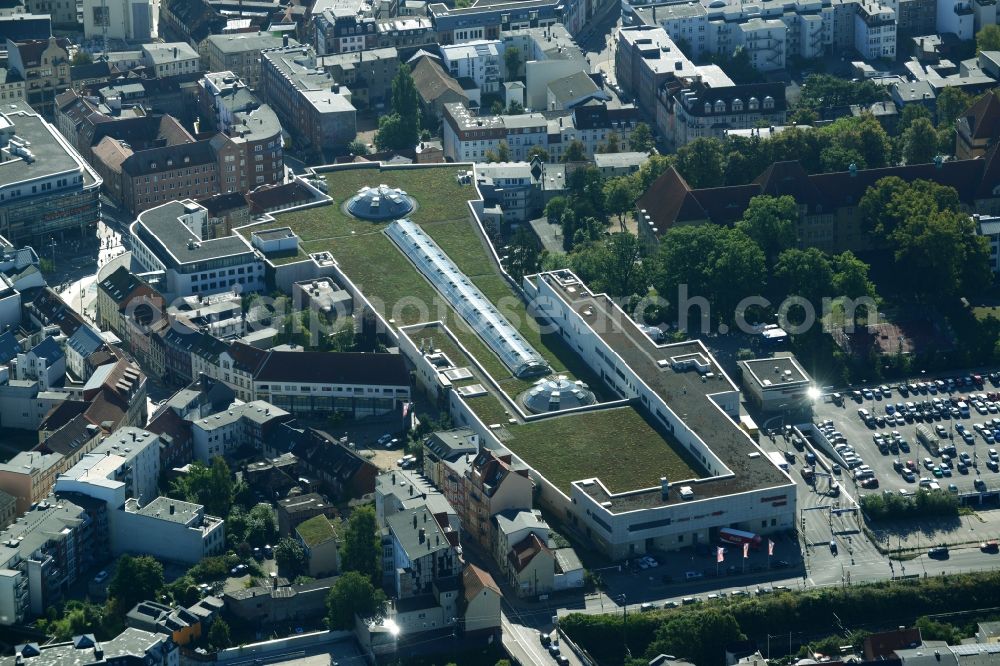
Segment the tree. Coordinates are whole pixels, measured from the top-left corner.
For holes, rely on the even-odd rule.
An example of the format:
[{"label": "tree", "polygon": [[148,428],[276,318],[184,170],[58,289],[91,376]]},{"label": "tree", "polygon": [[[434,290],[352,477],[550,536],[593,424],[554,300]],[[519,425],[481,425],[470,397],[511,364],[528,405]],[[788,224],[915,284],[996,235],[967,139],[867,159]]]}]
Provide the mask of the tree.
[{"label": "tree", "polygon": [[573,269],[593,290],[600,292],[606,292],[613,296],[626,296],[638,292],[645,292],[639,260],[641,252],[638,240],[633,234],[625,232],[613,233],[605,243],[591,243],[572,253],[570,258]]},{"label": "tree", "polygon": [[949,210],[939,210],[931,213],[909,217],[899,226],[891,238],[895,246],[896,274],[918,298],[935,303],[941,303],[959,294],[974,295],[990,284],[992,279],[989,269],[989,252],[986,239],[975,234],[972,221],[966,213]]},{"label": "tree", "polygon": [[967,109],[973,104],[973,97],[958,88],[949,86],[944,88],[938,95],[936,101],[937,122],[941,128],[954,129],[955,120]]},{"label": "tree", "polygon": [[254,547],[262,547],[267,544],[275,543],[278,533],[274,512],[270,505],[262,503],[254,506],[247,514],[245,536],[244,540]]},{"label": "tree", "polygon": [[540,146],[534,146],[527,152],[527,159],[529,162],[533,160],[535,156],[538,156],[541,161],[546,162],[549,160],[549,153],[544,147]]},{"label": "tree", "polygon": [[506,74],[506,80],[511,81],[520,78],[521,60],[521,53],[519,48],[511,46],[507,46],[504,51],[504,62]]},{"label": "tree", "polygon": [[607,142],[600,145],[597,152],[604,153],[616,153],[620,151],[620,140],[618,134],[615,132],[611,132],[608,136]]},{"label": "tree", "polygon": [[1000,50],[1000,25],[994,24],[986,24],[976,35],[977,54],[983,51],[995,51]]},{"label": "tree", "polygon": [[403,134],[407,141],[406,148],[411,148],[418,142],[421,119],[421,112],[419,96],[412,78],[410,67],[406,64],[400,64],[391,85],[391,99],[393,112],[398,115],[403,125]]},{"label": "tree", "polygon": [[411,139],[407,125],[397,113],[391,113],[379,117],[379,126],[374,137],[375,146],[379,151],[398,150],[412,148],[416,141]]},{"label": "tree", "polygon": [[164,583],[163,565],[151,556],[137,556],[123,555],[119,560],[113,576],[109,584],[108,593],[109,597],[113,599],[119,612],[123,614],[129,610],[139,602],[146,600],[156,600],[159,592],[163,587]]},{"label": "tree", "polygon": [[891,176],[879,180],[865,192],[858,204],[858,212],[864,229],[875,236],[882,243],[888,242],[907,218],[926,216],[942,210],[959,210],[959,202],[957,193],[953,188],[940,185],[931,181],[919,180],[908,183],[897,177]]},{"label": "tree", "polygon": [[833,262],[834,269],[833,284],[835,295],[855,299],[875,296],[875,288],[869,277],[870,265],[857,258],[851,251],[846,251],[834,257]]},{"label": "tree", "polygon": [[512,235],[508,245],[505,266],[507,271],[516,282],[520,283],[522,278],[526,275],[537,272],[540,262],[539,248],[534,235],[521,226]]},{"label": "tree", "polygon": [[629,146],[633,151],[644,152],[651,152],[654,146],[654,138],[649,125],[643,122],[638,122],[629,137]]},{"label": "tree", "polygon": [[781,286],[784,295],[797,295],[811,302],[814,307],[818,306],[822,297],[830,295],[834,274],[829,257],[817,248],[811,247],[803,250],[796,248],[784,250],[779,256],[774,269],[774,276]]},{"label": "tree", "polygon": [[[764,253],[756,243],[740,230],[709,224],[673,227],[660,240],[651,280],[660,297],[669,301],[677,294],[680,285],[686,285],[688,297],[704,297],[709,303],[712,312],[705,314],[715,321],[732,321],[739,301],[745,296],[762,294],[767,272]],[[671,307],[676,310],[677,304],[671,301]],[[693,309],[688,315],[692,316],[698,309]]]},{"label": "tree", "polygon": [[910,103],[903,107],[897,127],[897,132],[901,134],[916,120],[921,118],[932,120],[931,112],[926,107],[921,104]]},{"label": "tree", "polygon": [[723,153],[722,141],[713,137],[700,137],[681,147],[676,154],[676,168],[692,188],[697,189],[724,186]]},{"label": "tree", "polygon": [[816,110],[825,108],[842,107],[853,105],[868,106],[875,102],[885,99],[885,92],[870,80],[858,81],[851,81],[847,79],[827,74],[812,74],[803,82],[799,103],[800,107]]},{"label": "tree", "polygon": [[498,145],[497,152],[497,157],[499,162],[506,162],[510,161],[511,156],[511,152],[509,146],[505,140],[501,140]]},{"label": "tree", "polygon": [[796,227],[799,217],[798,207],[794,199],[788,195],[777,197],[762,195],[753,197],[736,227],[756,242],[764,252],[768,262],[772,263],[783,250],[793,247],[796,243]]},{"label": "tree", "polygon": [[723,646],[746,638],[731,610],[725,609],[711,608],[696,615],[685,613],[675,615],[661,625],[658,629],[654,640],[647,651],[650,654],[672,654],[690,661],[701,666],[722,666],[725,662],[725,654]]},{"label": "tree", "polygon": [[369,154],[369,150],[367,145],[363,140],[356,139],[347,144],[347,149],[350,154],[358,156],[365,156]]},{"label": "tree", "polygon": [[342,569],[346,571],[357,571],[374,581],[379,580],[381,545],[377,533],[377,527],[374,508],[370,505],[357,508],[351,515],[344,534],[343,549],[341,555]]},{"label": "tree", "polygon": [[625,222],[628,214],[632,209],[637,196],[634,180],[624,175],[607,180],[604,185],[605,210],[610,214],[617,215],[621,232],[626,231]]},{"label": "tree", "polygon": [[217,651],[228,648],[232,645],[229,626],[223,618],[217,617],[213,622],[207,636],[208,644]]},{"label": "tree", "polygon": [[511,100],[506,110],[506,115],[520,115],[525,113],[525,110],[522,104],[516,100]]},{"label": "tree", "polygon": [[579,140],[572,140],[563,155],[562,160],[565,163],[586,161],[586,149],[583,143]]},{"label": "tree", "polygon": [[375,588],[369,578],[356,571],[349,571],[337,579],[327,598],[327,622],[330,630],[347,630],[353,628],[355,615],[365,618],[373,616],[381,611],[385,602],[385,596],[381,589]]},{"label": "tree", "polygon": [[[736,84],[742,85],[763,82],[764,78],[751,61],[749,52],[744,47],[737,47],[730,56],[720,55],[714,55],[709,59],[724,70]],[[689,54],[690,51],[683,51]]]},{"label": "tree", "polygon": [[550,224],[556,224],[560,223],[562,217],[567,209],[568,205],[567,199],[562,196],[555,196],[546,205],[544,209],[544,214]]},{"label": "tree", "polygon": [[290,537],[285,537],[280,540],[275,548],[275,560],[279,568],[283,574],[289,577],[293,577],[306,570],[306,557],[305,552],[302,546],[297,540]]},{"label": "tree", "polygon": [[173,484],[171,493],[183,500],[203,505],[207,514],[222,517],[229,515],[234,499],[234,486],[232,476],[227,464],[221,457],[215,457],[210,468],[199,462],[191,463],[188,474],[177,479]]},{"label": "tree", "polygon": [[903,158],[908,165],[926,163],[931,162],[937,153],[937,133],[929,118],[917,118],[903,133],[901,137]]}]

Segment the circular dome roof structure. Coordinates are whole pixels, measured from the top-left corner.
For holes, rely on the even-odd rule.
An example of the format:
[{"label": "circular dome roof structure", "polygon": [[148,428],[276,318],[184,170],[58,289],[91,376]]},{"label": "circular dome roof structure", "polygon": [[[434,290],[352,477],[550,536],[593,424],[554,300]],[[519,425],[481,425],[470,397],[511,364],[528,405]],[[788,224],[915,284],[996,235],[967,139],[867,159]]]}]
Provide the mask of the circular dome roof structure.
[{"label": "circular dome roof structure", "polygon": [[542,379],[537,382],[529,389],[521,394],[519,398],[522,404],[530,411],[537,414],[558,411],[596,404],[596,397],[587,384],[581,381],[571,381],[563,374]]},{"label": "circular dome roof structure", "polygon": [[374,221],[389,221],[398,219],[408,216],[416,207],[416,202],[405,191],[383,184],[376,187],[363,187],[347,202],[346,211],[357,218]]}]

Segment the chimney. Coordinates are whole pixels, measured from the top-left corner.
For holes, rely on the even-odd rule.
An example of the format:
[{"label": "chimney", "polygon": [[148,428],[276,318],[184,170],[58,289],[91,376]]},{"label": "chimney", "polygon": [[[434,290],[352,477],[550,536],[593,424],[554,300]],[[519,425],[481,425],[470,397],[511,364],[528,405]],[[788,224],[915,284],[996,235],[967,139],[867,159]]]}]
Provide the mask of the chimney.
[{"label": "chimney", "polygon": [[174,515],[175,513],[175,505],[173,504],[172,503],[169,507],[169,515]]},{"label": "chimney", "polygon": [[282,39],[283,47],[287,48],[288,47],[289,39],[287,32],[283,34]]},{"label": "chimney", "polygon": [[413,515],[413,528],[416,528],[417,526],[417,517],[415,512]]},{"label": "chimney", "polygon": [[178,49],[179,48],[175,47],[173,49],[173,55],[176,60],[178,53]]},{"label": "chimney", "polygon": [[427,514],[425,511],[423,514],[423,522],[426,523],[427,521]]},{"label": "chimney", "polygon": [[669,492],[669,485],[667,477],[660,477],[661,495],[663,500],[667,500]]}]

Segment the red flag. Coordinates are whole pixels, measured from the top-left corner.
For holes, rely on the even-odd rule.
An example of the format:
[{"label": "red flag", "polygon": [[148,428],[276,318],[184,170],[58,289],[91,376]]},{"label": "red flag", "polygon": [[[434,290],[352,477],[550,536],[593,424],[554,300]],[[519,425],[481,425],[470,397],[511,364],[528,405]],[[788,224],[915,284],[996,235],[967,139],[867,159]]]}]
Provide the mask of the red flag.
[{"label": "red flag", "polygon": [[725,549],[722,547],[717,547],[717,563],[722,563],[724,560],[724,555]]},{"label": "red flag", "polygon": [[774,546],[775,545],[773,541],[769,539],[768,542],[768,554],[769,556],[773,556]]},{"label": "red flag", "polygon": [[748,558],[749,543],[744,543],[743,546],[743,555],[744,559]]}]

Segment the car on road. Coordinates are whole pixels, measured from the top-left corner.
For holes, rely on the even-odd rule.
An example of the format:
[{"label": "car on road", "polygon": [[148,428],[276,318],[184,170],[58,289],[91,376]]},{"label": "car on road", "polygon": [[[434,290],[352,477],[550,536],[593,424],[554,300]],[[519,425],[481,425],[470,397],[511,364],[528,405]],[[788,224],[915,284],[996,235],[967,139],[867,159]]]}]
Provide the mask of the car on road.
[{"label": "car on road", "polygon": [[996,540],[991,540],[980,543],[980,550],[987,553],[995,553],[1000,552],[1000,543]]},{"label": "car on road", "polygon": [[678,602],[672,600],[668,600],[663,604],[663,608],[666,609],[676,608],[679,606]]},{"label": "car on road", "polygon": [[649,602],[645,602],[640,605],[640,611],[647,612],[655,610],[655,605]]},{"label": "car on road", "polygon": [[547,647],[551,642],[551,635],[547,632],[539,631],[539,638],[541,645]]},{"label": "car on road", "polygon": [[93,580],[95,584],[101,584],[107,579],[109,575],[107,571],[101,569],[95,576]]},{"label": "car on road", "polygon": [[949,552],[948,548],[943,546],[931,548],[928,552],[928,556],[934,559],[947,559],[949,556]]},{"label": "car on road", "polygon": [[838,547],[836,541],[831,540],[829,544],[830,550],[833,555],[837,555],[838,553]]},{"label": "car on road", "polygon": [[686,605],[690,605],[698,603],[701,601],[699,597],[695,596],[690,597],[684,597],[682,600],[682,604]]}]

